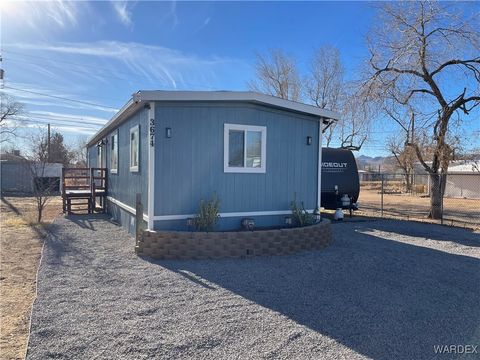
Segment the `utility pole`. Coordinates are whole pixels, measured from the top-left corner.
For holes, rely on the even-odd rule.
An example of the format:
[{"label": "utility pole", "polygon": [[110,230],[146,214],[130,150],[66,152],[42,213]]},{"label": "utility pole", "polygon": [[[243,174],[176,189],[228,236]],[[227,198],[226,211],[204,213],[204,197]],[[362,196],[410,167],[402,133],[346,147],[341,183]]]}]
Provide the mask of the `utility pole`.
[{"label": "utility pole", "polygon": [[48,123],[47,128],[47,162],[50,162],[51,157],[50,148],[50,142],[51,132],[50,123]]}]

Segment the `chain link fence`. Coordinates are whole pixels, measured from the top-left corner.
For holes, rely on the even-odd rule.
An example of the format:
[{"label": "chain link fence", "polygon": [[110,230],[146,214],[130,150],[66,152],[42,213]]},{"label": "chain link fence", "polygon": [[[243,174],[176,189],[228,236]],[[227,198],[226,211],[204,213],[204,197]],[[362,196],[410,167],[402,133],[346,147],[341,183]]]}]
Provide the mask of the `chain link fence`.
[{"label": "chain link fence", "polygon": [[455,173],[432,175],[414,173],[410,174],[376,173],[360,173],[359,215],[372,216],[431,222],[459,226],[476,229],[480,229],[480,173]]}]

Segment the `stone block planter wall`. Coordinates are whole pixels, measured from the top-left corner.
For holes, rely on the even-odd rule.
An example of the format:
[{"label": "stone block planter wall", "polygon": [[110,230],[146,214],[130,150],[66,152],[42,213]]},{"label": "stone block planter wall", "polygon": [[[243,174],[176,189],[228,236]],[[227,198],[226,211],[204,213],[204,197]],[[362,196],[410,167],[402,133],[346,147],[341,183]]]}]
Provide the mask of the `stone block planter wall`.
[{"label": "stone block planter wall", "polygon": [[306,227],[271,230],[242,231],[232,232],[186,232],[164,231],[143,231],[135,247],[137,254],[158,259],[208,259],[235,258],[255,256],[286,255],[295,253],[303,250],[318,249],[327,246],[332,238],[330,221],[324,218],[320,223]]}]

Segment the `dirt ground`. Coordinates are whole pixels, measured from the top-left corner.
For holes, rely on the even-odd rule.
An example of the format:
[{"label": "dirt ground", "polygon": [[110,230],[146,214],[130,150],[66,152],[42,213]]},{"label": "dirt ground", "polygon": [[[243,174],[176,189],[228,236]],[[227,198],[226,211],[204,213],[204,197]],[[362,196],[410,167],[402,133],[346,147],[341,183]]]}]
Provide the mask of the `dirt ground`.
[{"label": "dirt ground", "polygon": [[0,359],[23,359],[25,353],[31,307],[35,296],[36,276],[42,245],[42,239],[46,233],[45,226],[61,213],[61,197],[52,198],[45,209],[42,224],[36,224],[36,212],[34,198],[28,197],[6,197],[1,199],[0,206]]},{"label": "dirt ground", "polygon": [[[429,221],[428,216],[430,205],[430,198],[425,196],[419,196],[407,194],[384,194],[383,200],[384,206],[384,216],[405,219],[411,219],[425,221]],[[444,223],[456,226],[475,228],[480,228],[480,199],[444,198]],[[369,215],[380,216],[381,212],[381,195],[379,191],[375,189],[366,189],[362,187],[360,191],[359,200],[360,208],[359,215]]]}]

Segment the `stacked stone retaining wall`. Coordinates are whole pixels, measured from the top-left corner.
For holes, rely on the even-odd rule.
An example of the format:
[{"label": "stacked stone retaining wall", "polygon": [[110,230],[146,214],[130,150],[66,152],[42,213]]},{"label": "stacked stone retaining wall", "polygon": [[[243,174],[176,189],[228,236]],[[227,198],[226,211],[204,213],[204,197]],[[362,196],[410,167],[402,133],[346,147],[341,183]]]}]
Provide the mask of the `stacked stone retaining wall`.
[{"label": "stacked stone retaining wall", "polygon": [[158,259],[208,259],[235,258],[257,256],[286,255],[305,250],[319,249],[328,245],[332,237],[330,220],[323,219],[320,223],[305,227],[270,230],[220,232],[186,232],[164,231],[142,231],[135,248],[137,254]]}]

